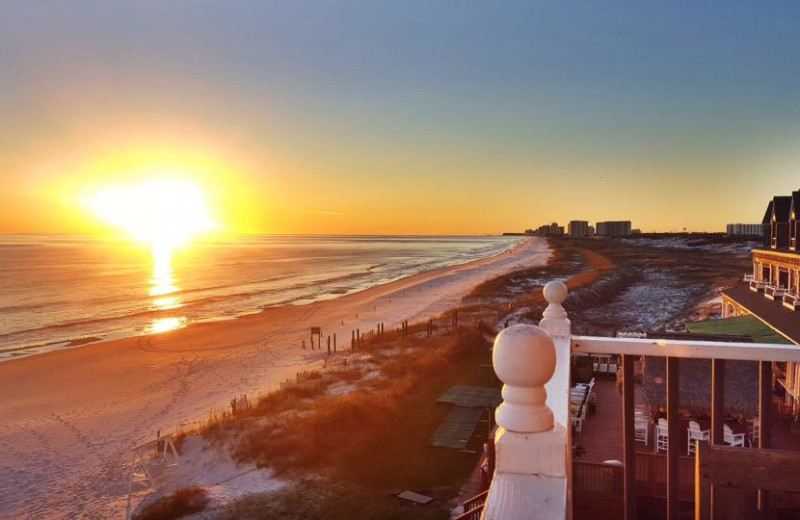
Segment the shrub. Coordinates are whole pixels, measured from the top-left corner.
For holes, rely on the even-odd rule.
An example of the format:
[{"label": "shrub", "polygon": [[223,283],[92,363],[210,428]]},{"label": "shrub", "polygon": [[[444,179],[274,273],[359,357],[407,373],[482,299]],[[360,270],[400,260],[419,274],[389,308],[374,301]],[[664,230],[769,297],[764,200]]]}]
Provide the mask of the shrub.
[{"label": "shrub", "polygon": [[188,487],[179,490],[171,495],[166,496],[147,506],[140,512],[134,516],[134,520],[171,520],[176,519],[205,510],[209,502],[206,490],[198,487]]}]

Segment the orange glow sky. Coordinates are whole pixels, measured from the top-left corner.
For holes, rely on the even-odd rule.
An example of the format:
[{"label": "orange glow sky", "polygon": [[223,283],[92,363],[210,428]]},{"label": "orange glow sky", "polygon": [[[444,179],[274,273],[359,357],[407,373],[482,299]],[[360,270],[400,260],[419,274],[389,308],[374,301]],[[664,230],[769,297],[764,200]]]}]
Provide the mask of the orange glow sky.
[{"label": "orange glow sky", "polygon": [[193,7],[195,3],[95,5],[34,6],[14,1],[0,22],[0,183],[0,232],[102,232],[108,230],[86,203],[104,185],[166,175],[188,179],[204,189],[212,218],[228,231],[243,233],[474,234],[518,231],[552,221],[629,219],[643,231],[696,230],[722,231],[728,222],[759,222],[768,198],[800,188],[798,73],[791,52],[800,42],[788,13],[739,8],[720,14],[690,3],[672,7],[590,7],[557,3],[496,8],[485,5],[416,4],[340,6],[283,4]]}]

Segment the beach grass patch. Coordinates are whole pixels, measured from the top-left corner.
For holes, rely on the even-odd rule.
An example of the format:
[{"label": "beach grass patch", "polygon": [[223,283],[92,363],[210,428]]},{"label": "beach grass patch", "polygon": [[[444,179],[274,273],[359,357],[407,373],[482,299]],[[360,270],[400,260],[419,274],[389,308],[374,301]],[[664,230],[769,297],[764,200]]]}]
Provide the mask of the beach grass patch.
[{"label": "beach grass patch", "polygon": [[[307,404],[306,413],[280,421],[270,421],[251,429],[239,438],[233,454],[240,461],[255,461],[259,466],[272,468],[276,473],[299,478],[310,473],[321,475],[341,490],[334,499],[319,498],[325,505],[324,514],[303,509],[303,515],[288,518],[448,518],[450,505],[448,501],[457,495],[461,485],[477,462],[482,440],[488,433],[488,422],[467,451],[450,450],[431,447],[429,442],[451,407],[437,403],[437,398],[454,384],[500,387],[499,382],[489,366],[491,354],[489,344],[477,329],[464,327],[454,334],[429,338],[406,338],[406,347],[398,350],[396,345],[387,345],[394,353],[390,356],[378,356],[381,377],[362,382],[361,390],[343,395],[321,396]],[[293,502],[303,489],[260,497],[250,497],[236,506],[241,518],[263,518],[249,511],[255,502],[279,500]],[[435,497],[435,502],[423,508],[404,503],[395,496],[406,489]]]}]

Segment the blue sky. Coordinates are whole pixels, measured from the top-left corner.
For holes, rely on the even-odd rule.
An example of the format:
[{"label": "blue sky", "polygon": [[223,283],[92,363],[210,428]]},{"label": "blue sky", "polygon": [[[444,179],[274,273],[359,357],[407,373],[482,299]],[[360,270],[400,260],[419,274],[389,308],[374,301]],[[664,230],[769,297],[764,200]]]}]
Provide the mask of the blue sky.
[{"label": "blue sky", "polygon": [[[768,197],[800,188],[795,164],[800,110],[800,3],[690,2],[71,2],[6,2],[0,24],[0,178],[21,186],[6,196],[9,209],[36,203],[38,183],[70,184],[94,157],[117,153],[133,142],[170,149],[214,143],[223,161],[231,164],[231,178],[271,192],[270,208],[251,213],[263,231],[376,231],[351,219],[305,222],[297,228],[282,212],[312,208],[363,216],[375,213],[375,224],[401,232],[494,232],[531,226],[546,220],[630,218],[646,229],[721,228],[728,221],[757,221]],[[430,216],[426,220],[392,228],[409,205]],[[558,199],[568,194],[584,211],[565,210]],[[309,196],[299,187],[317,186],[331,197]],[[14,215],[0,213],[6,231],[25,224],[8,222]],[[48,221],[31,220],[36,230]]]}]

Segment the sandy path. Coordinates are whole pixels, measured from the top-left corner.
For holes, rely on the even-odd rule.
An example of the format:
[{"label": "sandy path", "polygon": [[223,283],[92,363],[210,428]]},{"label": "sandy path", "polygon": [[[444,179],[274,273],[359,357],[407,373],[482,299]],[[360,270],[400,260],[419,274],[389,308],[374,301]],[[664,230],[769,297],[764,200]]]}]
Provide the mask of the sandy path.
[{"label": "sandy path", "polygon": [[170,333],[110,341],[0,363],[0,518],[122,518],[127,482],[126,452],[136,443],[151,438],[157,430],[169,431],[207,416],[211,408],[224,409],[233,396],[245,393],[252,395],[276,388],[279,382],[322,361],[322,354],[300,348],[311,326],[321,326],[325,335],[336,333],[342,346],[348,347],[351,329],[369,330],[380,321],[393,328],[403,320],[417,321],[454,307],[477,283],[514,270],[544,264],[550,254],[544,239],[527,239],[512,251],[497,256],[421,274],[328,301],[302,306],[277,307],[232,321],[198,324]]}]

